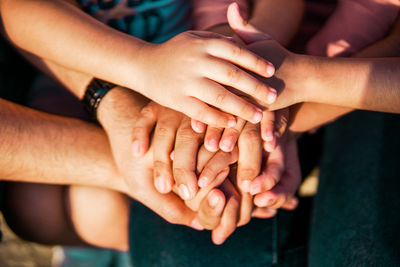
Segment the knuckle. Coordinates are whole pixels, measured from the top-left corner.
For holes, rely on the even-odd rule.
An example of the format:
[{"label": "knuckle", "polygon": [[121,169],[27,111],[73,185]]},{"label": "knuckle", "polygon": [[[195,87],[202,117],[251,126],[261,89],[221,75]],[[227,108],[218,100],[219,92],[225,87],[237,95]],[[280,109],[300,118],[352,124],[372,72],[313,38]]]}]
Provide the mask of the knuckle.
[{"label": "knuckle", "polygon": [[261,72],[264,73],[268,72],[267,71],[267,65],[264,60],[258,57],[255,57],[254,64],[255,68]]},{"label": "knuckle", "polygon": [[231,67],[233,68],[228,69],[226,75],[228,78],[230,82],[230,83],[234,84],[241,80],[241,74],[242,74],[240,69],[236,67]]},{"label": "knuckle", "polygon": [[244,48],[239,46],[233,46],[231,50],[231,51],[233,55],[233,56],[238,58],[243,56],[244,52]]},{"label": "knuckle", "polygon": [[176,136],[177,142],[184,143],[192,143],[199,144],[200,140],[201,139],[199,134],[193,131],[191,127],[186,127],[186,126],[182,128],[181,128]]},{"label": "knuckle", "polygon": [[172,135],[173,133],[172,129],[169,128],[163,125],[158,127],[157,126],[155,134],[158,136],[163,137],[168,137]]},{"label": "knuckle", "polygon": [[149,105],[148,105],[143,108],[142,109],[140,112],[143,117],[151,118],[155,117],[155,112],[156,112],[153,106]]},{"label": "knuckle", "polygon": [[133,131],[133,135],[137,137],[140,136],[146,135],[148,131],[148,128],[143,126],[135,126],[134,130]]},{"label": "knuckle", "polygon": [[238,174],[239,177],[243,179],[254,178],[259,174],[259,170],[256,168],[250,167],[246,167],[248,168],[241,168],[239,173]]},{"label": "knuckle", "polygon": [[242,133],[245,142],[250,145],[255,144],[260,144],[261,140],[260,132],[258,128],[254,127],[252,127],[247,129]]},{"label": "knuckle", "polygon": [[225,103],[226,98],[227,94],[224,92],[222,93],[220,93],[216,95],[216,99],[215,100],[216,106],[219,106]]},{"label": "knuckle", "polygon": [[176,177],[176,180],[181,181],[185,180],[185,176],[186,178],[191,172],[190,170],[180,167],[174,167],[173,170],[173,174],[175,179]]},{"label": "knuckle", "polygon": [[253,79],[254,83],[254,87],[253,85],[251,93],[255,95],[263,97],[261,98],[263,99],[267,99],[268,95],[268,89],[264,83],[256,79]]},{"label": "knuckle", "polygon": [[169,165],[169,160],[170,162],[169,156],[165,153],[157,153],[161,155],[162,154],[158,159],[154,161],[154,169],[157,169],[159,171],[165,170]]}]

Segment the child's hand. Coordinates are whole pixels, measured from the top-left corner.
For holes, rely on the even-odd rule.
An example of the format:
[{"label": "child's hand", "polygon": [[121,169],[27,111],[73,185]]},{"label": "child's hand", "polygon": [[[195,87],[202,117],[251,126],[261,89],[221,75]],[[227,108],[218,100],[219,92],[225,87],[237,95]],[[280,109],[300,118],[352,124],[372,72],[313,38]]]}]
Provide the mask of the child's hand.
[{"label": "child's hand", "polygon": [[250,188],[251,194],[255,196],[254,201],[255,205],[259,207],[264,207],[272,209],[276,209],[281,208],[291,210],[297,208],[298,201],[295,194],[301,182],[301,174],[297,152],[297,144],[295,138],[286,136],[278,140],[278,147],[267,156],[266,164],[262,174],[252,181]]},{"label": "child's hand", "polygon": [[299,73],[299,69],[303,73],[307,73],[307,69],[301,69],[307,64],[302,64],[303,60],[307,59],[292,53],[286,49],[277,42],[273,40],[266,34],[261,32],[251,25],[246,23],[240,15],[240,14],[237,4],[234,3],[229,6],[227,15],[229,24],[239,38],[241,38],[243,42],[247,44],[247,48],[263,58],[270,60],[276,67],[276,72],[273,78],[267,80],[260,78],[260,80],[264,80],[264,82],[274,87],[278,92],[278,97],[274,103],[268,106],[268,110],[274,110],[284,108],[294,104],[307,101],[311,98],[313,92],[309,92],[307,87],[300,90],[296,86],[299,80],[303,80],[308,78]]},{"label": "child's hand", "polygon": [[182,112],[190,117],[209,125],[226,128],[235,126],[236,120],[232,114],[254,123],[261,122],[263,112],[254,105],[226,89],[224,86],[229,86],[243,93],[260,102],[269,104],[273,103],[276,97],[276,91],[244,70],[249,71],[266,78],[271,77],[274,73],[274,68],[271,63],[238,45],[217,34],[206,32],[185,32],[162,44],[145,47],[141,52],[146,56],[143,60],[147,66],[140,88],[147,88],[140,93],[165,106]]}]

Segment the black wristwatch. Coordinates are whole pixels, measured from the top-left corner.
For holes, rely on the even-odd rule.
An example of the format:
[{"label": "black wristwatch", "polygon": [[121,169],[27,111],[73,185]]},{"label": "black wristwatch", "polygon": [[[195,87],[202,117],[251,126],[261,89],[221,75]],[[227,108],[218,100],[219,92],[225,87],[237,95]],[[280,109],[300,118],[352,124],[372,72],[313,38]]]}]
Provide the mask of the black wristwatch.
[{"label": "black wristwatch", "polygon": [[86,110],[90,114],[93,119],[97,120],[97,109],[101,101],[106,94],[108,92],[113,88],[117,86],[113,84],[96,78],[93,78],[90,82],[87,87],[83,98],[82,101]]}]

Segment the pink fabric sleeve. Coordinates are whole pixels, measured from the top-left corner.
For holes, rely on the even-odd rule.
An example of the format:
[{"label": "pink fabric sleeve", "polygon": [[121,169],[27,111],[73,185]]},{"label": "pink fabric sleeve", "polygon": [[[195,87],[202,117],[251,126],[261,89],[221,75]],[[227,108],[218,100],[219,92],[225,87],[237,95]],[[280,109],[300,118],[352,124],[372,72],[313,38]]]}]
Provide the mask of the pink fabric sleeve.
[{"label": "pink fabric sleeve", "polygon": [[213,26],[221,24],[227,23],[226,13],[228,7],[230,3],[236,2],[239,4],[242,16],[245,18],[247,18],[249,14],[249,0],[192,0],[193,10],[192,14],[193,24],[195,30],[205,30]]},{"label": "pink fabric sleeve", "polygon": [[348,56],[357,52],[369,45],[380,40],[386,35],[398,16],[400,9],[400,0],[339,0],[338,7],[318,34],[312,38],[307,46],[307,52],[313,55],[334,57],[335,56]]}]

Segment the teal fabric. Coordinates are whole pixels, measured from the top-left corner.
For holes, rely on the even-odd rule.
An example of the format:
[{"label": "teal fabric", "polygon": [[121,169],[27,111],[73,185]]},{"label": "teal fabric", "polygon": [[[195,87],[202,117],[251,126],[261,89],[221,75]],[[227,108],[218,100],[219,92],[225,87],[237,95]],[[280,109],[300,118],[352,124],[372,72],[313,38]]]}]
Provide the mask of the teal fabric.
[{"label": "teal fabric", "polygon": [[64,249],[65,259],[60,267],[130,267],[132,266],[130,261],[129,254],[125,252],[121,252],[113,250],[109,250],[97,248],[79,248],[67,247]]},{"label": "teal fabric", "polygon": [[399,211],[400,205],[399,189],[400,185],[400,115],[358,111],[344,117],[327,128],[324,143],[324,151],[321,164],[321,176],[318,194],[316,196],[312,222],[309,258],[310,266],[400,266],[400,215]]},{"label": "teal fabric", "polygon": [[112,0],[108,1],[100,0],[79,0],[79,2],[87,13],[108,25],[118,30],[150,42],[157,43],[163,42],[184,31],[191,28],[190,11],[190,1],[186,0]]},{"label": "teal fabric", "polygon": [[281,211],[276,218],[267,220],[253,219],[249,224],[238,229],[223,245],[217,246],[211,242],[211,233],[207,231],[198,231],[182,226],[170,224],[139,203],[132,201],[130,229],[131,260],[135,267],[160,266],[260,266],[306,266],[306,244],[308,224],[307,208],[300,208],[295,212],[289,212]]}]

